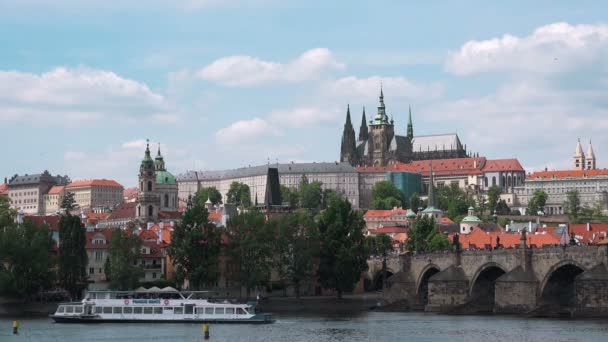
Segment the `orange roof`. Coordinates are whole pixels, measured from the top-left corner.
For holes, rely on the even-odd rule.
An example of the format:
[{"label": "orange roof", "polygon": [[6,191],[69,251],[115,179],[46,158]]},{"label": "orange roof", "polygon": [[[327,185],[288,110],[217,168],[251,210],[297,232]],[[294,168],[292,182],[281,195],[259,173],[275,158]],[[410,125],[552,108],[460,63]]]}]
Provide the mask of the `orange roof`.
[{"label": "orange roof", "polygon": [[526,176],[527,180],[540,179],[578,178],[591,177],[604,176],[608,176],[608,169],[599,169],[595,170],[568,170],[546,171],[535,172]]},{"label": "orange roof", "polygon": [[407,209],[397,208],[393,208],[395,209],[385,210],[369,210],[365,213],[364,218],[383,217],[389,217],[395,215],[406,215],[408,211]]},{"label": "orange roof", "polygon": [[8,193],[8,184],[3,183],[1,184],[0,185],[0,195],[3,195]]},{"label": "orange roof", "polygon": [[[463,249],[474,248],[484,249],[487,244],[493,247],[491,248],[496,248],[498,238],[501,246],[504,248],[512,248],[520,245],[520,234],[514,233],[508,233],[486,232],[476,226],[470,234],[464,234],[459,236],[459,240]],[[529,234],[527,237],[527,242],[528,246],[534,245],[538,248],[548,245],[560,245],[560,236],[549,234]],[[453,241],[453,234],[451,238]]]},{"label": "orange roof", "polygon": [[439,224],[454,224],[455,222],[448,217],[441,217],[440,221],[439,219]]},{"label": "orange roof", "polygon": [[608,235],[608,224],[592,223],[587,224],[570,224],[568,227],[570,234],[574,233],[576,239],[578,239],[581,243],[586,244],[593,243],[597,243]]},{"label": "orange roof", "polygon": [[130,187],[132,188],[128,188],[124,189],[123,193],[123,197],[128,198],[137,198],[139,195],[139,189],[135,187]]},{"label": "orange roof", "polygon": [[407,233],[399,233],[397,234],[396,234],[391,238],[395,241],[401,242],[405,242],[406,241],[408,237]]},{"label": "orange roof", "polygon": [[214,213],[209,213],[208,218],[208,219],[213,221],[220,222],[222,218],[222,213],[218,212],[212,212]]},{"label": "orange roof", "polygon": [[412,164],[401,163],[397,163],[395,164],[391,164],[384,167],[358,167],[356,168],[358,172],[383,172],[394,171],[413,172],[417,173],[418,171],[416,167]]},{"label": "orange roof", "polygon": [[[84,234],[86,234],[86,244],[85,249],[108,249],[110,245],[111,238],[114,231],[113,229],[101,229],[99,230],[97,229],[93,231],[88,231]],[[104,244],[93,244],[93,238],[100,233],[103,236],[106,243]]]},{"label": "orange roof", "polygon": [[513,171],[526,172],[522,166],[517,159],[497,159],[495,160],[488,160],[482,170],[483,172],[500,171]]},{"label": "orange roof", "polygon": [[159,223],[152,225],[149,230],[153,231],[157,236],[162,233],[162,235],[161,240],[165,243],[169,244],[171,241],[171,234],[173,230],[173,224],[171,223],[163,223],[163,227],[162,232],[160,228],[160,223]]},{"label": "orange roof", "polygon": [[74,181],[67,185],[66,188],[86,187],[89,186],[103,186],[122,187],[122,185],[117,182],[113,180],[99,179],[92,179],[90,180],[80,180]]},{"label": "orange roof", "polygon": [[369,232],[371,234],[382,234],[380,233],[389,234],[406,233],[407,229],[408,228],[402,227],[383,227],[375,229],[370,229]]},{"label": "orange roof", "polygon": [[58,194],[66,187],[64,186],[59,186],[55,185],[57,186],[53,186],[48,192],[49,195]]},{"label": "orange roof", "polygon": [[429,160],[417,161],[411,162],[422,176],[429,176],[430,172],[431,164],[433,169],[434,175],[441,176],[457,175],[480,174],[482,169],[486,162],[486,157],[478,157],[474,158],[459,158],[447,159]]}]

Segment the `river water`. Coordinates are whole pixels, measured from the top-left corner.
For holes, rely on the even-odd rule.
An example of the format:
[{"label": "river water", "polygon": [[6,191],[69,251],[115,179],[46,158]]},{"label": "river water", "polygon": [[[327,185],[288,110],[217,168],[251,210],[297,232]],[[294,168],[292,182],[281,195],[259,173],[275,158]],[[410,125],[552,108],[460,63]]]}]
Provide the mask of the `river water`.
[{"label": "river water", "polygon": [[[211,341],[286,341],[290,342],[335,341],[465,341],[469,342],[480,341],[488,342],[503,341],[608,341],[608,320],[568,320],[536,319],[494,316],[452,316],[418,313],[397,313],[370,312],[350,317],[328,317],[293,315],[279,315],[275,324],[263,325],[210,325]],[[201,324],[55,324],[49,319],[21,319],[20,335],[16,336],[12,335],[12,320],[0,319],[0,341],[35,341],[39,342],[60,341],[202,341]]]}]

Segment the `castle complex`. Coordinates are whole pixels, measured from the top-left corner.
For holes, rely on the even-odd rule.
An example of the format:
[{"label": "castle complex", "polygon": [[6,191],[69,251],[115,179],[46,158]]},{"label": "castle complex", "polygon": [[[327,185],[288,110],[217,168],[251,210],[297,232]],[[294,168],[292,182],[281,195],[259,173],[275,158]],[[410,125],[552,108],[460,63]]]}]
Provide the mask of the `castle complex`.
[{"label": "castle complex", "polygon": [[418,136],[414,136],[410,107],[406,137],[395,134],[395,127],[393,118],[389,118],[386,112],[382,88],[380,92],[379,103],[376,116],[367,125],[365,109],[363,109],[362,119],[358,139],[355,138],[355,132],[351,121],[350,108],[347,106],[347,114],[342,137],[340,158],[340,162],[347,162],[354,166],[385,166],[401,162],[406,163],[416,160],[449,159],[470,157],[465,148],[460,141],[457,134],[449,134]]}]

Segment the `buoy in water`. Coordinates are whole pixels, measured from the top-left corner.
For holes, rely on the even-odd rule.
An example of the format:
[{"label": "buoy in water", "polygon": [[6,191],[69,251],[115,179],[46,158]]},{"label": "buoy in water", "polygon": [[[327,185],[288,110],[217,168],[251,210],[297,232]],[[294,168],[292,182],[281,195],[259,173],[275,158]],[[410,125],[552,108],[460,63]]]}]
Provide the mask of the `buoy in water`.
[{"label": "buoy in water", "polygon": [[204,339],[207,340],[210,338],[209,329],[209,325],[207,324],[203,324],[202,328],[204,335]]},{"label": "buoy in water", "polygon": [[13,333],[14,335],[18,335],[19,334],[18,329],[19,331],[19,322],[18,320],[14,320],[13,323]]}]

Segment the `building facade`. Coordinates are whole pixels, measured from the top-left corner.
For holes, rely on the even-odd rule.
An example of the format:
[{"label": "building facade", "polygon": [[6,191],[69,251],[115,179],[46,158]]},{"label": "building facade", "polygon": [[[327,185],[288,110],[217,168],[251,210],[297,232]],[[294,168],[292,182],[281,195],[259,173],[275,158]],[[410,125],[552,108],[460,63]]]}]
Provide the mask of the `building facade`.
[{"label": "building facade", "polygon": [[460,141],[457,134],[449,134],[414,136],[411,113],[410,109],[406,136],[397,135],[393,118],[389,119],[384,101],[384,96],[381,88],[377,113],[374,118],[367,123],[364,108],[358,137],[355,141],[355,132],[351,121],[350,106],[347,107],[347,114],[342,136],[341,146],[340,161],[349,163],[355,166],[369,166],[380,167],[400,162],[405,163],[415,160],[444,159],[453,158],[464,158],[469,156],[464,145]]},{"label": "building facade", "polygon": [[113,180],[99,179],[93,179],[89,180],[80,180],[74,181],[65,186],[64,193],[73,193],[76,204],[82,209],[89,209],[95,212],[105,212],[111,210],[123,201],[123,193],[124,189],[122,185]]},{"label": "building facade", "polygon": [[64,196],[64,192],[65,186],[61,185],[56,185],[51,188],[48,193],[43,196],[44,204],[44,214],[47,215],[53,214],[59,212]]},{"label": "building facade", "polygon": [[52,176],[47,170],[42,173],[30,175],[26,174],[21,176],[17,175],[12,176],[8,183],[8,194],[12,207],[26,214],[34,214],[39,215],[45,213],[44,202],[44,196],[54,185],[66,185],[69,181],[68,176]]}]

